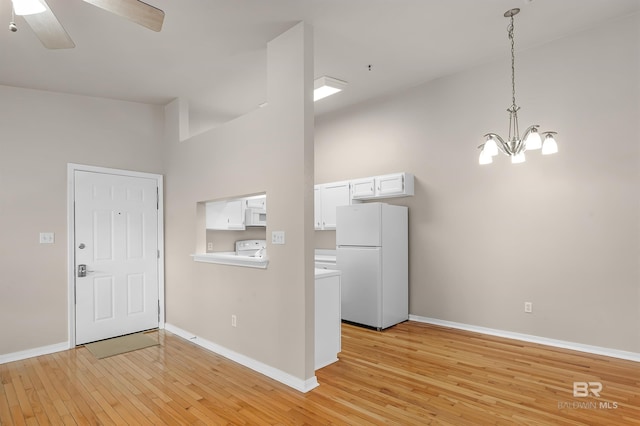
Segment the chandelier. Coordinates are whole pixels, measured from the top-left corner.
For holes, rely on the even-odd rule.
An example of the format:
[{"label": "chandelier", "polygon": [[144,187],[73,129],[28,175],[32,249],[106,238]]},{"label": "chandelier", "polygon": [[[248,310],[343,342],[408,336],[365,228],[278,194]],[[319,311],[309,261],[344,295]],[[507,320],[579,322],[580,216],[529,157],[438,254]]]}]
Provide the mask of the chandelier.
[{"label": "chandelier", "polygon": [[514,42],[514,16],[520,12],[520,8],[513,8],[504,13],[504,17],[510,18],[510,23],[508,27],[508,36],[511,42],[511,72],[512,94],[512,106],[506,110],[509,112],[509,129],[508,138],[506,141],[496,133],[488,133],[483,136],[486,138],[485,142],[478,147],[481,151],[479,159],[479,165],[488,164],[493,162],[493,158],[500,152],[511,157],[512,164],[525,162],[525,151],[541,149],[543,155],[552,154],[558,152],[558,147],[554,137],[557,132],[549,131],[540,132],[544,135],[544,143],[542,140],[539,130],[539,125],[535,124],[528,127],[524,132],[521,139],[519,131],[518,114],[519,107],[516,105],[515,96],[515,65]]}]

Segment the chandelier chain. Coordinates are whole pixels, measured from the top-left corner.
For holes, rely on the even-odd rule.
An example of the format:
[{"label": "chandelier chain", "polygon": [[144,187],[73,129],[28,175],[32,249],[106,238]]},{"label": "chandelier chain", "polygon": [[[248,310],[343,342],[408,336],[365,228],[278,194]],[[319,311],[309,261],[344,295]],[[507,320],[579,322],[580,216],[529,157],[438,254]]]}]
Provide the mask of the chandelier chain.
[{"label": "chandelier chain", "polygon": [[515,99],[515,70],[514,25],[514,19],[512,14],[510,17],[510,23],[508,27],[508,36],[511,42],[511,66],[512,88],[512,105],[510,109],[509,138],[509,142],[513,144],[512,150],[517,150],[516,144],[520,144],[519,124],[517,114],[518,108]]},{"label": "chandelier chain", "polygon": [[514,39],[514,19],[512,15],[510,18],[510,24],[508,28],[508,35],[511,41],[511,62],[512,84],[512,106],[516,109],[515,92],[515,62]]}]

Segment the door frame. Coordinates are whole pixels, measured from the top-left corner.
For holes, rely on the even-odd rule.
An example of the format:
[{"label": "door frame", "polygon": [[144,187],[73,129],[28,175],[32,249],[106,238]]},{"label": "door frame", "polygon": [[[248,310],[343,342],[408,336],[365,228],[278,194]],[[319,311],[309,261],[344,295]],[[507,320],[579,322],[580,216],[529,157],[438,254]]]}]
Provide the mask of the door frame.
[{"label": "door frame", "polygon": [[159,308],[159,328],[163,329],[165,325],[165,309],[164,254],[164,226],[163,175],[148,173],[69,163],[67,167],[67,265],[68,287],[68,318],[69,348],[76,347],[75,306],[75,212],[74,206],[75,202],[75,171],[84,171],[122,176],[146,178],[155,180],[158,188],[158,226],[157,230],[159,255],[158,262],[158,286]]}]

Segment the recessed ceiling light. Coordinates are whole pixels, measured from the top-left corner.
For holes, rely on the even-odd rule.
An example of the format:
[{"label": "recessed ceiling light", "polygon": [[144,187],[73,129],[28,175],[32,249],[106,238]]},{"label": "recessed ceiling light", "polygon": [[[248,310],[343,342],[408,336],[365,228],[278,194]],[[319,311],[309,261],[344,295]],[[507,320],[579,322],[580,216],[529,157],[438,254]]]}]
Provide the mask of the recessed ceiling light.
[{"label": "recessed ceiling light", "polygon": [[319,78],[314,81],[314,102],[326,97],[334,94],[343,90],[343,88],[347,86],[347,82],[330,77],[324,76]]},{"label": "recessed ceiling light", "polygon": [[40,13],[46,11],[46,7],[38,0],[12,0],[14,10],[15,14],[20,16],[29,15]]}]

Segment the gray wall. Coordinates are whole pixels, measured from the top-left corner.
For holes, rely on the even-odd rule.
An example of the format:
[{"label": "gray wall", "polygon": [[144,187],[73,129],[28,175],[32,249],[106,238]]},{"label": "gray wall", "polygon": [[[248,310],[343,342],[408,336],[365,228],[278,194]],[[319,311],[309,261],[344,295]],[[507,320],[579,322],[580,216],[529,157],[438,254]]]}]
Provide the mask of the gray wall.
[{"label": "gray wall", "polygon": [[[399,171],[415,173],[416,195],[389,202],[410,206],[410,314],[640,353],[639,198],[640,20],[638,14],[577,35],[516,54],[518,102],[522,128],[534,123],[558,132],[559,153],[546,158],[533,151],[524,164],[512,165],[504,155],[488,166],[478,166],[478,147],[485,132],[494,131],[506,137],[511,96],[508,51],[495,61],[385,98],[316,119],[316,184]],[[316,247],[330,248],[335,245],[335,232],[316,232]],[[524,301],[533,302],[533,314],[524,314]]]},{"label": "gray wall", "polygon": [[[299,24],[268,44],[268,105],[220,127],[180,142],[176,125],[168,136],[166,151],[166,283],[167,323],[301,379],[314,378],[313,304],[314,284],[313,249],[313,118],[312,92],[313,76],[313,43],[310,26]],[[266,192],[268,209],[267,244],[268,266],[266,270],[194,262],[189,254],[206,251],[204,221],[198,217],[196,206],[199,202],[247,195]],[[286,245],[270,245],[270,235],[273,230],[285,231]],[[235,239],[253,238],[257,232],[234,233]],[[223,250],[234,249],[226,235]],[[231,315],[237,315],[237,327],[231,327]],[[179,123],[178,115],[167,117]],[[219,231],[209,236],[215,238]]]},{"label": "gray wall", "polygon": [[[416,196],[393,201],[410,207],[411,314],[625,350],[640,352],[639,205],[639,17],[635,16],[518,54],[518,99],[523,123],[536,123],[559,132],[560,153],[547,159],[534,152],[525,164],[512,166],[503,156],[492,166],[478,167],[476,148],[486,131],[506,132],[510,94],[508,61],[478,67],[389,97],[316,120],[316,183],[400,171],[416,174]],[[293,97],[280,106],[270,94],[270,108],[257,113],[266,133],[252,127],[242,131],[243,121],[168,147],[162,164],[163,109],[153,106],[0,86],[0,321],[7,326],[0,329],[0,355],[67,341],[66,212],[66,166],[68,162],[166,174],[167,321],[302,378],[312,376],[312,267],[310,260],[313,154],[309,152],[310,119],[298,88],[288,94]],[[273,261],[269,271],[232,272],[228,267],[192,263],[188,255],[196,249],[195,201],[263,191],[269,194],[270,230],[286,230],[288,245],[270,250]],[[267,157],[275,164],[251,179],[229,179],[229,172],[238,161],[260,164]],[[316,233],[316,245],[335,246],[334,232]],[[56,232],[56,244],[38,245],[38,232]],[[273,125],[276,111],[301,118]],[[239,317],[236,335],[228,327],[232,309]],[[534,314],[523,314],[524,300],[534,302]],[[298,79],[312,67],[306,54]],[[310,52],[309,39],[291,48]],[[281,129],[291,130],[286,139],[278,138]]]},{"label": "gray wall", "polygon": [[[166,322],[303,380],[314,377],[313,301],[314,287],[313,248],[313,39],[311,27],[301,23],[268,44],[268,106],[217,128],[180,143],[179,114],[174,105],[163,107],[0,86],[0,272],[0,321],[7,326],[0,331],[0,356],[68,342],[67,225],[67,162],[165,174]],[[286,231],[286,246],[268,246],[269,266],[267,270],[194,263],[189,254],[204,251],[205,229],[195,212],[198,201],[253,194],[266,191],[269,208],[268,236],[272,230]],[[56,232],[56,242],[52,245],[37,244],[41,231]],[[238,315],[238,328],[231,328],[230,314]],[[248,232],[242,237],[255,238],[256,232]]]},{"label": "gray wall", "polygon": [[[162,173],[161,144],[163,132],[163,107],[133,103],[0,86],[0,242],[0,327],[0,355],[66,342],[68,338],[67,227],[67,162],[156,173]],[[55,232],[55,244],[39,244],[39,232]]]}]

